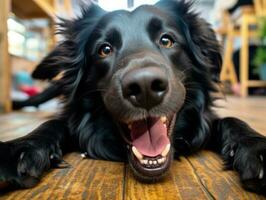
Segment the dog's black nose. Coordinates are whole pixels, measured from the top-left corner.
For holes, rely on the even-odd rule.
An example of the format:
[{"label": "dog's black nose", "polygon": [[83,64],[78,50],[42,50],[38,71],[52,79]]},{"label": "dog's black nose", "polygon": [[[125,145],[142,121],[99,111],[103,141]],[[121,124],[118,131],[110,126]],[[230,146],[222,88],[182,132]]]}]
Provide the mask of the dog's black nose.
[{"label": "dog's black nose", "polygon": [[122,87],[124,98],[128,99],[134,106],[141,107],[149,110],[153,107],[161,103],[164,97],[168,90],[168,80],[166,74],[163,70],[158,67],[147,67],[145,68],[141,68],[130,71],[125,74],[122,80]]}]

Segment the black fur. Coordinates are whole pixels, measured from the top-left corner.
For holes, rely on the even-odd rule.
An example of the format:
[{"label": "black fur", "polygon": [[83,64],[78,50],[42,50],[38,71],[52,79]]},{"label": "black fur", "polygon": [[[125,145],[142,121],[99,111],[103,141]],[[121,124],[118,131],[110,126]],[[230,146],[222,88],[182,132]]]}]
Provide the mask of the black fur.
[{"label": "black fur", "polygon": [[[208,24],[195,13],[191,11],[191,5],[183,1],[163,0],[153,6],[144,6],[135,10],[132,15],[126,11],[107,12],[94,5],[83,11],[83,16],[73,21],[63,20],[58,31],[65,36],[65,40],[50,54],[43,61],[34,73],[34,77],[50,79],[64,69],[64,77],[57,82],[61,94],[65,97],[64,102],[65,106],[61,114],[32,132],[28,136],[4,143],[0,143],[0,180],[9,181],[23,187],[31,187],[36,183],[43,172],[53,164],[54,160],[49,158],[50,154],[60,160],[62,155],[61,151],[69,150],[70,146],[87,153],[90,158],[118,161],[127,161],[126,143],[119,133],[119,121],[136,117],[137,113],[142,113],[145,117],[147,112],[128,106],[122,98],[119,90],[113,90],[119,84],[112,75],[120,72],[131,66],[134,59],[141,57],[144,63],[154,62],[152,58],[172,72],[169,76],[179,85],[175,94],[169,100],[168,104],[151,111],[159,114],[173,110],[177,111],[177,116],[171,142],[175,148],[175,154],[189,154],[203,148],[213,149],[224,158],[228,166],[238,171],[244,188],[260,193],[266,193],[266,176],[259,178],[261,170],[266,168],[266,138],[253,130],[243,122],[234,118],[219,119],[211,108],[215,99],[210,95],[217,91],[222,61],[220,48],[213,31]],[[176,35],[177,44],[173,49],[163,50],[156,46],[156,31],[167,27]],[[111,57],[103,60],[97,56],[97,43],[103,39],[104,34],[117,50]],[[111,28],[121,25],[122,22],[128,25],[123,31]],[[129,26],[139,26],[139,30],[132,31]],[[131,15],[135,16],[131,24],[127,23]],[[184,95],[184,103],[176,97]],[[181,94],[182,87],[186,91]],[[117,95],[112,97],[112,92]]]}]

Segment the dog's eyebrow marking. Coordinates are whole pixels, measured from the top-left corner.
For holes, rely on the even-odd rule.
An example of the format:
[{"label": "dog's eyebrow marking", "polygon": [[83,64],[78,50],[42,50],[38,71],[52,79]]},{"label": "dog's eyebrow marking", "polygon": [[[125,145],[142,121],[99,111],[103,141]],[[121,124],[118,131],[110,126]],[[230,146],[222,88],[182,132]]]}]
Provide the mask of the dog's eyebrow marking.
[{"label": "dog's eyebrow marking", "polygon": [[115,28],[111,28],[110,31],[109,29],[106,35],[106,41],[107,41],[112,45],[116,46],[117,48],[121,48],[122,44],[122,40],[120,32]]},{"label": "dog's eyebrow marking", "polygon": [[153,40],[155,39],[157,35],[162,29],[162,21],[159,19],[155,17],[153,17],[149,22],[147,28],[147,30]]}]

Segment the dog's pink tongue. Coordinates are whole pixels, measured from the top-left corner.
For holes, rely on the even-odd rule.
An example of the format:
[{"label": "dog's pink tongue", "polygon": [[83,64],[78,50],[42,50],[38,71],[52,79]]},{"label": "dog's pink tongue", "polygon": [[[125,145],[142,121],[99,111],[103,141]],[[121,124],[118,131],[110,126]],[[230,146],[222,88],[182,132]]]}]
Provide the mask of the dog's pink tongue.
[{"label": "dog's pink tongue", "polygon": [[149,121],[143,120],[137,121],[132,124],[131,133],[132,144],[133,144],[141,154],[151,157],[156,157],[154,156],[160,155],[166,146],[166,145],[170,143],[169,139],[167,135],[167,129],[161,121],[160,118],[151,118],[147,120]]}]

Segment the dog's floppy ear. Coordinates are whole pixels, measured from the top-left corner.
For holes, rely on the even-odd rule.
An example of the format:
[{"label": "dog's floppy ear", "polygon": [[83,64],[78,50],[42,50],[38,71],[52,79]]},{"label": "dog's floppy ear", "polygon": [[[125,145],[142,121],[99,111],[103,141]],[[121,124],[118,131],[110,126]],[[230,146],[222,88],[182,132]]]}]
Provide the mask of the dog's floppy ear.
[{"label": "dog's floppy ear", "polygon": [[84,56],[84,47],[86,43],[86,40],[93,28],[97,19],[101,16],[106,12],[98,6],[93,3],[87,8],[82,8],[82,12],[81,16],[76,19],[72,20],[68,20],[60,18],[60,22],[57,24],[58,28],[56,34],[61,34],[65,39],[59,44],[40,62],[32,73],[32,77],[36,79],[46,79],[50,80],[57,76],[61,72],[78,65],[79,61],[83,60],[82,56]]},{"label": "dog's floppy ear", "polygon": [[201,67],[201,70],[208,70],[211,74],[213,82],[214,81],[219,83],[219,79],[222,63],[221,48],[214,32],[209,24],[203,19],[198,16],[199,15],[194,12],[190,10],[193,4],[193,1],[188,1],[164,0],[160,0],[156,5],[160,8],[165,10],[176,20],[177,26],[186,41],[186,50],[192,58],[195,63],[197,67]]},{"label": "dog's floppy ear", "polygon": [[196,17],[191,21],[183,22],[188,25],[183,27],[184,35],[187,41],[188,47],[188,51],[193,55],[194,59],[197,63],[203,67],[208,69],[211,74],[212,80],[216,82],[220,82],[220,75],[222,64],[221,46],[220,46],[215,34],[213,30],[207,22],[203,19]]},{"label": "dog's floppy ear", "polygon": [[68,44],[64,42],[60,44],[51,52],[40,62],[32,73],[32,77],[36,79],[40,79],[43,80],[47,79],[50,80],[54,78],[55,77],[67,67],[65,62],[64,62],[66,57],[67,59],[67,54],[66,49],[68,49],[67,45]]}]

